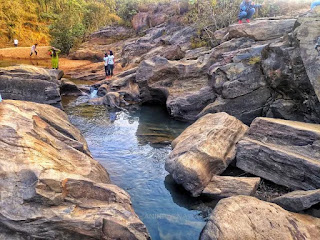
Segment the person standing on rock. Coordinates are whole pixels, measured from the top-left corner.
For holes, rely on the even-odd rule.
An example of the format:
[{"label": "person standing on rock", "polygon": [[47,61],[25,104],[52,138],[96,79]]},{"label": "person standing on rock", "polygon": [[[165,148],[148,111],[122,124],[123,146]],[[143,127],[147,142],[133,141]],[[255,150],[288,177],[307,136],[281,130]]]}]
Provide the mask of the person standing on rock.
[{"label": "person standing on rock", "polygon": [[34,53],[35,53],[37,57],[37,53],[36,48],[38,44],[36,44],[38,43],[34,44],[31,48],[30,58],[33,54]]},{"label": "person standing on rock", "polygon": [[62,51],[58,49],[57,49],[54,47],[52,47],[49,51],[51,57],[52,65],[52,69],[58,69],[59,67],[59,61],[58,54]]},{"label": "person standing on rock", "polygon": [[258,8],[262,7],[262,5],[260,4],[255,4],[250,0],[243,0],[243,1],[240,5],[240,9],[239,18],[238,16],[239,20],[238,23],[241,24],[243,19],[246,19],[247,23],[250,23],[250,20],[253,16],[255,12],[255,9]]},{"label": "person standing on rock", "polygon": [[108,55],[106,52],[105,55],[103,59],[104,61],[105,70],[106,78],[108,77],[108,64],[109,60]]},{"label": "person standing on rock", "polygon": [[113,76],[114,66],[114,55],[112,51],[110,49],[108,57],[108,73],[107,75],[112,77]]}]

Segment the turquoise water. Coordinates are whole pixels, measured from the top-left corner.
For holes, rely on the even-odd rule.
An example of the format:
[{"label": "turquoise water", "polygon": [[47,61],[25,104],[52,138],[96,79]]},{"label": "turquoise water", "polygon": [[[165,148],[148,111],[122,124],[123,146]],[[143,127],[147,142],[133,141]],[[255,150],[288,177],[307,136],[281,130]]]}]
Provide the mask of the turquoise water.
[{"label": "turquoise water", "polygon": [[147,106],[127,112],[110,112],[101,106],[91,106],[80,104],[81,98],[76,101],[69,100],[64,102],[65,110],[69,116],[72,123],[80,129],[87,141],[92,154],[109,172],[112,182],[129,192],[136,212],[147,227],[153,239],[180,240],[193,240],[198,238],[205,224],[205,218],[211,209],[209,204],[200,199],[195,199],[191,197],[179,186],[175,184],[164,168],[165,161],[172,148],[168,143],[177,136],[186,128],[187,124],[178,122],[169,118],[165,110],[159,107]]}]

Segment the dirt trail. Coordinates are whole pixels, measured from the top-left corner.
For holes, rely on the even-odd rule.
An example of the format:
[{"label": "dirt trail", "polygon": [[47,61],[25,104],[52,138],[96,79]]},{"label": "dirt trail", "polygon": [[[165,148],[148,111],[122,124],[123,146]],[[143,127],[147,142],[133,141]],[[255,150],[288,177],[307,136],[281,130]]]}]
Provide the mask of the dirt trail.
[{"label": "dirt trail", "polygon": [[[34,55],[30,57],[31,47],[20,47],[4,48],[0,49],[0,59],[8,59],[12,60],[16,59],[19,60],[23,60],[48,61],[48,66],[50,65],[51,59],[50,55],[48,53],[50,46],[39,46],[41,47],[37,47],[38,56]],[[93,63],[89,61],[85,60],[71,60],[63,57],[59,57],[59,68],[63,70],[64,71],[70,71],[74,70],[79,69],[86,66],[87,67]]]}]

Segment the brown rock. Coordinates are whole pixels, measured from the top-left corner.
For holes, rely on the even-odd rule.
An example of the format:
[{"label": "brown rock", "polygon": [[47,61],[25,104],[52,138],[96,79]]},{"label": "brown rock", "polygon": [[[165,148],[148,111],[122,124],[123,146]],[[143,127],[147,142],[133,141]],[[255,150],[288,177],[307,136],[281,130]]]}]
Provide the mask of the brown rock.
[{"label": "brown rock", "polygon": [[202,193],[203,194],[210,197],[215,198],[222,198],[234,196],[239,195],[246,195],[250,196],[254,195],[255,192],[260,182],[260,178],[250,177],[241,177],[219,176],[213,176],[211,180]]},{"label": "brown rock", "polygon": [[236,239],[240,240],[257,239],[263,239],[292,240],[296,239],[315,240],[319,238],[320,234],[320,219],[300,214],[288,212],[277,205],[259,200],[253,197],[245,196],[236,196],[221,200],[212,213],[209,220],[200,236],[200,240],[227,240]]},{"label": "brown rock", "polygon": [[129,195],[122,189],[110,183],[107,171],[96,161],[92,158],[86,142],[78,129],[71,125],[66,114],[59,109],[46,105],[20,101],[4,100],[0,105],[0,195],[0,239],[20,239],[14,234],[19,232],[24,238],[39,239],[150,239],[146,228],[133,211]]},{"label": "brown rock", "polygon": [[245,171],[273,182],[297,190],[311,190],[320,188],[320,180],[319,176],[320,168],[320,125],[285,120],[266,118],[257,118],[251,125],[247,135],[238,143],[237,156],[237,167]]},{"label": "brown rock", "polygon": [[198,120],[184,131],[181,135],[172,142],[173,150],[166,162],[165,169],[171,174],[173,178],[178,184],[182,184],[185,189],[191,192],[193,196],[199,196],[205,187],[208,185],[214,174],[221,174],[235,157],[236,143],[240,140],[247,130],[247,126],[235,118],[225,113],[219,113],[215,114],[208,114]]}]

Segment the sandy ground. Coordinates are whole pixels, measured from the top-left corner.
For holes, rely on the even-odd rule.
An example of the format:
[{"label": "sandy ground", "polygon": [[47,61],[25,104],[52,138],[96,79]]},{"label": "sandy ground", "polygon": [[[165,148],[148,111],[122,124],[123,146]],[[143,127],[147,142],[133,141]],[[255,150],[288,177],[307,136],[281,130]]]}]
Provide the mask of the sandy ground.
[{"label": "sandy ground", "polygon": [[[51,58],[49,54],[48,53],[50,46],[39,46],[41,47],[37,47],[38,56],[34,55],[30,57],[31,47],[22,47],[4,48],[0,49],[0,58],[14,60],[12,59],[23,60],[38,61],[38,60],[42,61],[46,61],[47,60],[50,65],[51,59]],[[65,58],[63,56],[59,58],[59,66],[61,70],[67,71],[79,69],[82,67],[92,64],[92,62],[84,60],[72,60]]]}]

